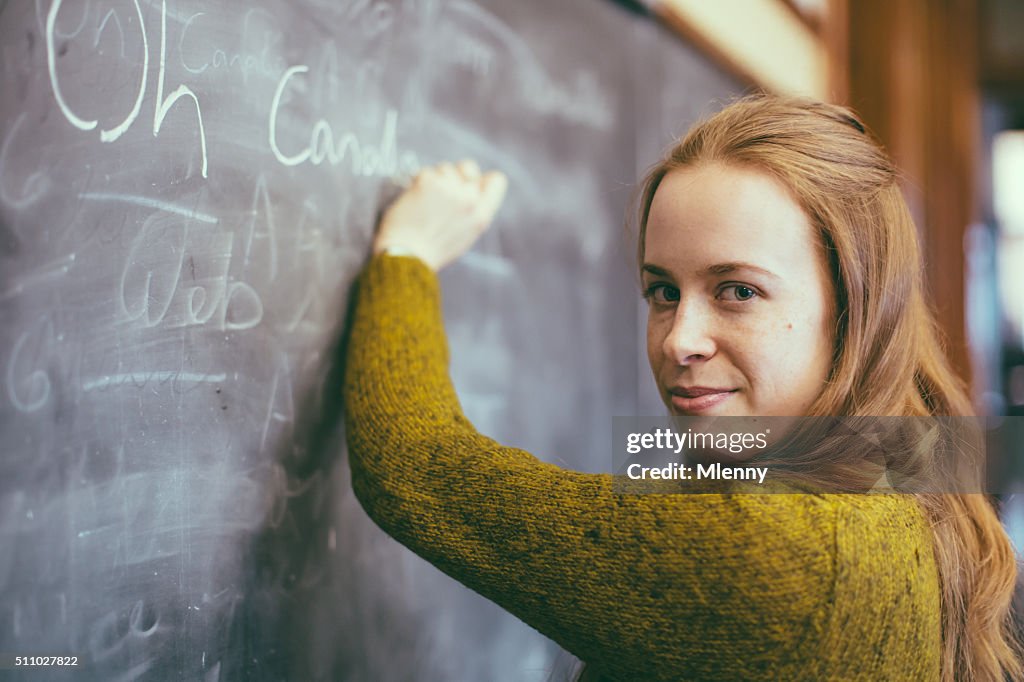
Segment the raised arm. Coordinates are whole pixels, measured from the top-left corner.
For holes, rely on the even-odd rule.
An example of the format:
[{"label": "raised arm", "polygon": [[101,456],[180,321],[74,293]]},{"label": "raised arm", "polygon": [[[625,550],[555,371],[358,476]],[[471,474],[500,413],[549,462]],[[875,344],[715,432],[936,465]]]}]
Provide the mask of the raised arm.
[{"label": "raised arm", "polygon": [[564,470],[517,449],[504,447],[478,433],[463,414],[449,377],[438,280],[426,258],[377,254],[360,277],[346,365],[345,404],[353,487],[366,512],[389,534],[457,580],[493,600],[604,673],[619,679],[683,679],[712,672],[749,679],[768,669],[798,680],[817,651],[805,651],[826,629],[835,575],[836,512],[831,501],[808,495],[619,495],[612,491],[612,477]]},{"label": "raised arm", "polygon": [[[358,301],[348,354],[345,401],[353,487],[365,510],[385,531],[448,574],[502,606],[582,658],[606,672],[657,680],[660,673],[724,655],[738,642],[745,642],[744,655],[753,666],[799,648],[809,632],[820,631],[833,579],[834,513],[821,498],[799,495],[616,495],[610,476],[569,472],[479,435],[463,415],[449,378],[437,280],[427,265],[412,257],[376,256],[359,281]],[[642,652],[623,660],[623,652]]]}]

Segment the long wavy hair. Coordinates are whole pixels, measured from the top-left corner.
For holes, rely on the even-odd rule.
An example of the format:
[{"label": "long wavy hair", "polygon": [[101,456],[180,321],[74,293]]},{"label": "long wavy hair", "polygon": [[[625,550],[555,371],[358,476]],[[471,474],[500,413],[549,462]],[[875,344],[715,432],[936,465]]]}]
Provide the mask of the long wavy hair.
[{"label": "long wavy hair", "polygon": [[[968,416],[972,411],[965,389],[946,360],[937,327],[925,299],[918,234],[898,185],[898,170],[852,110],[803,98],[758,95],[741,98],[696,126],[647,174],[640,197],[638,248],[639,264],[643,264],[645,232],[652,201],[662,179],[672,170],[715,161],[765,172],[788,188],[817,231],[834,284],[835,340],[832,374],[808,416],[880,417],[935,416]],[[914,494],[931,525],[935,558],[941,581],[942,637],[942,681],[1024,679],[1020,645],[1012,630],[1011,601],[1017,573],[1014,551],[990,501],[983,494],[921,493]],[[920,460],[922,449],[916,447],[914,468],[927,468],[929,462]],[[907,462],[889,461],[891,467],[909,466]]]}]

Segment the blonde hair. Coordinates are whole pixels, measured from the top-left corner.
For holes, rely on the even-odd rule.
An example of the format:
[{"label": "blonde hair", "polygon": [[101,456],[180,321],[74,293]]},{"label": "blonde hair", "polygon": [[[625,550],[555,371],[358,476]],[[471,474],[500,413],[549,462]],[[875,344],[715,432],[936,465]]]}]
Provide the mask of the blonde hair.
[{"label": "blonde hair", "polygon": [[[941,348],[940,335],[925,299],[916,229],[900,190],[895,166],[855,114],[847,108],[802,98],[756,95],[740,99],[696,126],[649,172],[641,188],[638,259],[643,264],[645,228],[653,199],[661,180],[674,169],[715,162],[751,168],[767,173],[788,188],[818,232],[835,288],[835,325],[834,370],[808,416],[967,416],[972,410],[964,388],[955,376]],[[930,522],[941,587],[943,647],[941,665],[942,681],[1024,679],[1019,645],[1012,633],[1011,602],[1017,571],[1013,548],[991,504],[983,494],[917,493],[916,498]],[[927,467],[927,462],[916,461],[915,468]],[[892,466],[909,466],[908,462],[895,461]]]}]

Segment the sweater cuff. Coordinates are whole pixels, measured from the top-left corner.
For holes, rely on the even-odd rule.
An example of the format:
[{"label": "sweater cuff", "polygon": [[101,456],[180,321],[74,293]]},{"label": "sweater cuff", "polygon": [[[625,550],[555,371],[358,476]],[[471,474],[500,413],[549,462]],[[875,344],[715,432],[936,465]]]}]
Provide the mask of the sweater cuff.
[{"label": "sweater cuff", "polygon": [[420,258],[410,255],[396,255],[385,252],[381,252],[372,256],[363,273],[364,285],[374,291],[385,291],[390,288],[400,291],[418,290],[428,292],[433,295],[439,295],[440,287],[437,274]]}]

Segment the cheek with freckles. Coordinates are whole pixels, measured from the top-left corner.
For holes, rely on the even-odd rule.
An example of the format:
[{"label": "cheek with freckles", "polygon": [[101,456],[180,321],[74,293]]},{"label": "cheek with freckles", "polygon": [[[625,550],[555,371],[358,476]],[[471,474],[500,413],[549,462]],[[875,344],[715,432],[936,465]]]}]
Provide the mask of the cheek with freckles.
[{"label": "cheek with freckles", "polygon": [[736,347],[736,362],[749,384],[748,402],[753,410],[758,413],[801,414],[812,404],[822,389],[827,369],[821,361],[822,340],[817,315],[767,320],[758,331],[745,335],[742,347]]}]

